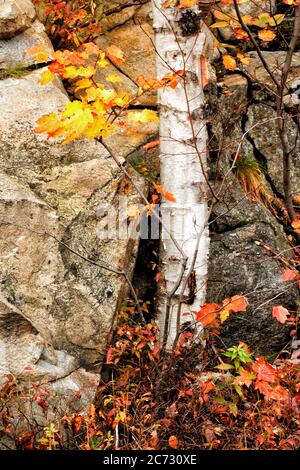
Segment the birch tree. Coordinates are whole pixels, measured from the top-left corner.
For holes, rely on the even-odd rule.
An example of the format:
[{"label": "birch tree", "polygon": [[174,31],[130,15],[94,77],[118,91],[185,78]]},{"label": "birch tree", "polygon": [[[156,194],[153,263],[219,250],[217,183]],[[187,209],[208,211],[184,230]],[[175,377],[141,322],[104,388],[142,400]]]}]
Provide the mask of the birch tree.
[{"label": "birch tree", "polygon": [[205,301],[208,253],[209,249],[207,189],[207,133],[203,113],[204,98],[203,85],[206,33],[200,29],[200,12],[197,6],[190,8],[164,7],[162,0],[152,0],[153,22],[157,60],[156,68],[158,79],[171,71],[183,71],[183,77],[180,84],[174,89],[159,90],[158,100],[160,113],[160,148],[161,182],[166,191],[170,192],[176,197],[176,202],[163,201],[161,207],[162,228],[161,241],[161,261],[162,281],[158,297],[158,321],[164,346],[171,350],[183,322],[194,321],[194,315]]}]

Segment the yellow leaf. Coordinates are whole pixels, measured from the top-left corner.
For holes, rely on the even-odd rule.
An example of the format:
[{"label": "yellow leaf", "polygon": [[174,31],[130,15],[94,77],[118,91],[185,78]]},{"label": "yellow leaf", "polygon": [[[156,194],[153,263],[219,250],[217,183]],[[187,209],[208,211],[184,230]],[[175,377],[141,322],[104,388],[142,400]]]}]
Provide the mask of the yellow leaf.
[{"label": "yellow leaf", "polygon": [[101,116],[97,118],[94,118],[93,123],[89,125],[84,134],[91,140],[97,137],[105,137],[103,138],[109,137],[114,130],[115,130],[115,126],[114,124],[110,124],[103,116]]},{"label": "yellow leaf", "polygon": [[97,66],[101,68],[104,68],[108,66],[109,65],[109,61],[105,58],[105,53],[100,53],[99,58],[97,62]]},{"label": "yellow leaf", "polygon": [[83,66],[81,67],[67,66],[64,71],[63,77],[66,78],[70,79],[80,77],[90,78],[94,75],[96,71],[94,67],[90,66],[85,67]]},{"label": "yellow leaf", "polygon": [[43,72],[39,80],[39,82],[41,85],[45,85],[53,81],[54,77],[54,74],[49,70],[47,70]]},{"label": "yellow leaf", "polygon": [[273,41],[276,36],[276,34],[272,31],[267,29],[263,29],[258,32],[258,35],[261,40],[264,41],[268,42]]},{"label": "yellow leaf", "polygon": [[85,78],[80,80],[79,79],[76,83],[76,86],[75,91],[78,91],[82,89],[90,88],[93,84],[92,80]]},{"label": "yellow leaf", "polygon": [[170,6],[175,6],[177,4],[177,0],[168,0],[164,1],[161,5],[161,6],[166,8]]},{"label": "yellow leaf", "polygon": [[269,42],[276,38],[276,34],[272,31],[269,29],[262,29],[262,30],[258,32],[258,36],[262,41],[266,41]]},{"label": "yellow leaf", "polygon": [[245,55],[241,53],[237,53],[237,57],[243,64],[247,65],[249,64],[251,60],[250,57],[246,57]]},{"label": "yellow leaf", "polygon": [[235,59],[235,58],[228,54],[224,54],[222,60],[223,58],[223,63],[226,69],[233,71],[234,70],[237,68],[237,63]]},{"label": "yellow leaf", "polygon": [[230,26],[228,22],[226,21],[220,21],[215,23],[210,26],[211,30],[213,28],[221,28]]},{"label": "yellow leaf", "polygon": [[122,79],[119,74],[113,73],[108,74],[105,78],[106,80],[107,81],[113,83],[117,83],[122,81]]},{"label": "yellow leaf", "polygon": [[223,309],[220,313],[220,318],[222,324],[227,318],[228,318],[230,314],[229,310],[225,309]]},{"label": "yellow leaf", "polygon": [[128,115],[129,120],[137,124],[140,124],[150,122],[158,122],[159,120],[157,112],[152,110],[144,109],[143,111],[137,112],[129,112]]}]

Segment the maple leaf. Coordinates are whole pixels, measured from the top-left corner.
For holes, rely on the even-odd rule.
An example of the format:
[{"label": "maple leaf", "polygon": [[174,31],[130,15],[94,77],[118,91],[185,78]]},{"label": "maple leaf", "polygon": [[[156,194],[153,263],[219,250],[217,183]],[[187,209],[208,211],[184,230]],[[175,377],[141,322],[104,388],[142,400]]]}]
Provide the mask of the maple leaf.
[{"label": "maple leaf", "polygon": [[246,297],[237,295],[235,296],[234,296],[230,299],[225,299],[223,302],[223,306],[224,306],[226,310],[234,312],[244,312],[247,310],[248,302]]},{"label": "maple leaf", "polygon": [[214,322],[217,318],[220,309],[220,305],[216,304],[217,303],[213,303],[211,304],[207,304],[203,306],[197,314],[196,316],[196,320],[200,322],[204,327]]},{"label": "maple leaf", "polygon": [[178,438],[174,435],[170,436],[170,437],[168,441],[171,448],[176,449],[178,448],[178,444],[179,444]]},{"label": "maple leaf", "polygon": [[289,393],[287,389],[278,384],[279,385],[275,385],[270,392],[268,398],[278,401],[284,401],[288,399],[289,397]]},{"label": "maple leaf", "polygon": [[124,54],[122,50],[118,47],[114,45],[110,45],[112,46],[107,47],[105,51],[106,56],[117,64],[120,64],[125,61]]},{"label": "maple leaf", "polygon": [[257,390],[265,396],[268,397],[270,394],[272,390],[272,388],[269,383],[263,380],[262,381],[258,380],[256,380],[254,384],[255,389]]},{"label": "maple leaf", "polygon": [[39,80],[39,83],[42,85],[47,85],[47,84],[52,82],[54,78],[54,74],[49,70],[47,70],[43,72]]},{"label": "maple leaf", "polygon": [[258,32],[258,37],[263,41],[269,42],[273,41],[276,36],[276,34],[272,31],[268,29],[263,29]]},{"label": "maple leaf", "polygon": [[88,79],[90,78],[85,78],[80,80],[79,79],[76,83],[76,86],[75,91],[80,91],[78,90],[90,88],[93,84],[92,80]]},{"label": "maple leaf", "polygon": [[172,193],[168,192],[163,192],[162,194],[164,198],[171,202],[176,202],[176,199]]},{"label": "maple leaf", "polygon": [[233,31],[234,37],[239,40],[244,40],[248,42],[250,41],[250,39],[247,32],[239,28],[235,28]]},{"label": "maple leaf", "polygon": [[167,8],[171,6],[175,6],[177,4],[177,0],[168,0],[164,1],[161,5],[162,7]]},{"label": "maple leaf", "polygon": [[278,320],[278,322],[283,324],[286,323],[287,319],[287,318],[289,315],[289,311],[285,308],[282,306],[274,306],[272,309],[272,316]]},{"label": "maple leaf", "polygon": [[252,373],[243,368],[240,368],[239,371],[239,375],[234,379],[233,384],[236,385],[246,385],[248,388],[252,383],[252,382],[255,377],[256,376]]},{"label": "maple leaf", "polygon": [[258,382],[259,381],[270,382],[275,382],[276,380],[276,370],[272,365],[267,362],[261,357],[260,356],[252,366],[252,370],[256,373]]},{"label": "maple leaf", "polygon": [[62,129],[62,124],[60,120],[56,114],[55,113],[51,113],[43,116],[37,120],[37,126],[35,129],[35,133],[38,134],[43,133],[47,133],[48,137],[52,137],[58,135]]},{"label": "maple leaf", "polygon": [[86,52],[89,56],[96,55],[98,55],[100,51],[99,47],[93,42],[83,43],[82,47]]},{"label": "maple leaf", "polygon": [[295,271],[291,269],[286,269],[283,273],[281,277],[282,281],[285,282],[294,280],[297,275]]},{"label": "maple leaf", "polygon": [[251,60],[250,57],[246,57],[245,55],[241,53],[237,53],[237,57],[243,64],[247,65],[249,64]]},{"label": "maple leaf", "polygon": [[224,54],[222,58],[225,68],[231,71],[235,70],[237,67],[237,63],[235,59],[235,58],[228,54]]}]

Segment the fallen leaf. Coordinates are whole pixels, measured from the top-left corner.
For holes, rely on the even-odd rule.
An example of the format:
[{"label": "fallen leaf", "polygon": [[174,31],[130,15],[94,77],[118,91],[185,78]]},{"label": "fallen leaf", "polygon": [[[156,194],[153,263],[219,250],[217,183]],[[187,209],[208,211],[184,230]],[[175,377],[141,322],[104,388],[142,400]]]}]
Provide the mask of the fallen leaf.
[{"label": "fallen leaf", "polygon": [[179,445],[178,438],[176,436],[172,435],[171,437],[170,435],[169,441],[168,441],[171,448],[176,449],[178,448],[178,443]]},{"label": "fallen leaf", "polygon": [[276,371],[272,365],[267,362],[261,357],[256,360],[257,361],[253,364],[252,369],[255,373],[257,376],[257,381],[271,382],[275,382],[276,378],[275,371],[276,373]]},{"label": "fallen leaf", "polygon": [[285,308],[282,306],[274,306],[272,309],[272,316],[277,319],[278,322],[283,324],[286,323],[287,319],[287,318],[289,315],[289,311]]},{"label": "fallen leaf", "polygon": [[281,277],[282,281],[284,282],[291,281],[295,279],[296,275],[295,271],[294,271],[291,269],[286,269],[283,273]]}]

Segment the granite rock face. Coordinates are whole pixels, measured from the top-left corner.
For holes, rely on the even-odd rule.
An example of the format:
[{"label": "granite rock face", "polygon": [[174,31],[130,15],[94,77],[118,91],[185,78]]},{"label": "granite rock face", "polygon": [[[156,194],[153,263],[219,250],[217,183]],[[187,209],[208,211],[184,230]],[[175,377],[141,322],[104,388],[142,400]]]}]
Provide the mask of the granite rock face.
[{"label": "granite rock face", "polygon": [[8,39],[12,38],[30,27],[32,23],[36,16],[35,10],[31,0],[0,0],[0,39]]},{"label": "granite rock face", "polygon": [[[225,323],[220,337],[227,347],[242,341],[246,342],[254,351],[270,357],[281,349],[289,339],[286,328],[278,323],[272,316],[272,305],[283,305],[288,308],[294,308],[294,303],[298,296],[297,289],[287,283],[282,282],[281,275],[285,267],[276,254],[281,254],[288,259],[292,258],[293,248],[289,243],[280,221],[276,218],[264,196],[259,200],[243,190],[234,162],[238,151],[238,158],[244,158],[261,168],[260,186],[271,200],[282,195],[282,157],[274,117],[275,112],[268,100],[254,101],[251,86],[243,75],[236,73],[224,77],[214,89],[214,97],[208,95],[208,103],[214,103],[208,110],[211,148],[219,149],[211,153],[210,164],[210,178],[216,192],[221,188],[219,203],[215,205],[211,219],[211,244],[208,283],[208,302],[219,302],[234,295],[247,295],[249,302],[247,313],[234,314]],[[292,161],[291,176],[294,193],[299,192],[299,157],[297,153]],[[294,123],[289,123],[289,138],[292,143],[295,136]]]},{"label": "granite rock face", "polygon": [[[42,26],[31,11],[31,2],[4,2],[9,9],[0,9],[4,23],[4,12],[16,11],[15,28],[11,27],[0,44],[0,66],[4,72],[8,72],[0,82],[0,171],[1,175],[0,198],[0,328],[1,384],[7,373],[22,381],[48,382],[48,388],[56,395],[52,405],[57,408],[59,402],[62,414],[69,410],[82,411],[92,400],[99,378],[97,371],[104,355],[116,312],[128,293],[128,285],[119,271],[125,271],[129,278],[132,274],[138,247],[138,237],[122,232],[122,236],[109,240],[99,230],[106,222],[106,213],[111,214],[111,225],[117,219],[127,227],[127,211],[120,212],[119,198],[125,196],[129,205],[139,203],[140,198],[130,183],[125,181],[121,173],[104,148],[94,142],[83,139],[64,145],[59,142],[34,133],[35,121],[43,115],[61,110],[70,101],[62,84],[58,79],[45,86],[38,84],[44,68],[31,71],[32,60],[26,50],[41,41],[51,52],[51,45]],[[122,161],[134,149],[143,145],[157,130],[157,124],[146,124],[128,138],[121,130],[107,142]],[[145,181],[134,171],[131,175],[142,192],[146,189]],[[11,76],[10,71],[14,66],[23,69],[17,76]],[[22,22],[18,15],[21,10],[24,14]],[[21,9],[28,7],[27,15]],[[75,394],[82,397],[74,401]],[[7,23],[11,16],[6,13]]]}]

